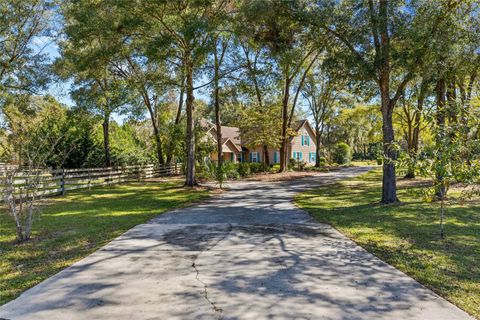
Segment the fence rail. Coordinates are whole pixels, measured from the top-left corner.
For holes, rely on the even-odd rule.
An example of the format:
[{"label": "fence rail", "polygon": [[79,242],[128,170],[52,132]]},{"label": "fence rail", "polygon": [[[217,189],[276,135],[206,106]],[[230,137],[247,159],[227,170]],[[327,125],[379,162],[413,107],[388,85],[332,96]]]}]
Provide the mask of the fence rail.
[{"label": "fence rail", "polygon": [[143,181],[146,179],[177,175],[181,173],[181,164],[171,164],[173,165],[157,166],[153,165],[137,166],[112,167],[108,168],[95,168],[40,170],[34,172],[19,168],[8,168],[0,166],[0,191],[3,195],[8,188],[13,188],[15,193],[19,195],[31,193],[34,188],[34,196],[63,195],[68,191],[80,189],[88,189],[92,187],[117,184],[127,182]]}]

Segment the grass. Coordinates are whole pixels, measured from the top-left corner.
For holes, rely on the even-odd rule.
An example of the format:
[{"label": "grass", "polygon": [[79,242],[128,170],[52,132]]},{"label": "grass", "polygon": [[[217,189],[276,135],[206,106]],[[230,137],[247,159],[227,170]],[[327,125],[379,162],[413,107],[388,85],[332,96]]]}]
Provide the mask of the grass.
[{"label": "grass", "polygon": [[35,221],[32,240],[20,244],[16,243],[13,223],[5,213],[0,214],[0,305],[5,303],[15,298],[24,291],[86,256],[132,227],[142,223],[165,211],[205,198],[209,192],[203,190],[183,189],[180,181],[167,182],[131,183],[112,187],[98,188],[87,191],[72,192],[63,197],[48,199],[48,203],[42,208],[39,220]]},{"label": "grass", "polygon": [[378,165],[376,160],[357,160],[355,161],[351,161],[350,165],[355,166],[374,166]]},{"label": "grass", "polygon": [[355,179],[301,194],[296,199],[297,204],[312,214],[318,221],[330,224],[370,252],[409,275],[421,283],[452,302],[480,320],[480,199],[475,199],[463,205],[454,202],[447,212],[446,229],[446,238],[442,240],[439,236],[439,219],[436,204],[424,203],[420,185],[405,181],[400,181],[398,194],[402,204],[385,206],[378,203],[381,189],[381,174],[378,169]]}]

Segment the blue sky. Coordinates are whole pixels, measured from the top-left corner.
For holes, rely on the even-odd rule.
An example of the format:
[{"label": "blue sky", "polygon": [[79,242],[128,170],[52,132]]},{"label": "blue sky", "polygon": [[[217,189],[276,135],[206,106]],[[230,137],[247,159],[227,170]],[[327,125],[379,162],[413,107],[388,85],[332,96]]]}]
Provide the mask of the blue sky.
[{"label": "blue sky", "polygon": [[[52,83],[48,89],[45,93],[51,94],[53,96],[60,102],[69,106],[74,106],[74,102],[70,96],[70,92],[72,81],[68,81],[64,82],[58,82]],[[45,37],[37,40],[36,43],[37,48],[49,56],[50,60],[53,61],[60,56],[58,46],[55,41],[50,38]],[[197,90],[195,93],[195,98],[204,100],[208,102],[209,99],[208,94],[205,90]],[[113,117],[117,122],[122,123],[125,118],[118,115],[113,115]],[[299,109],[302,109],[302,102],[300,101]],[[202,83],[207,80],[203,79],[197,84]],[[303,100],[302,96],[299,100]]]}]

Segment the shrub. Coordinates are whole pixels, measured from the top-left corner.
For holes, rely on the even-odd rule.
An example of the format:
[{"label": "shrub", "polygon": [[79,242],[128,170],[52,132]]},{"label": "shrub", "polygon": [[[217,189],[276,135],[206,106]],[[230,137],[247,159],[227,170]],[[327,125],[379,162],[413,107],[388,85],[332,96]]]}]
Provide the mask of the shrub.
[{"label": "shrub", "polygon": [[238,172],[241,177],[245,177],[250,175],[251,173],[250,163],[249,163],[243,162],[245,163],[238,163],[237,168]]},{"label": "shrub", "polygon": [[252,173],[259,173],[264,172],[268,170],[268,166],[266,164],[260,163],[250,163],[251,174]]},{"label": "shrub", "polygon": [[325,167],[318,167],[310,166],[305,168],[307,172],[308,171],[323,172],[329,172],[329,169]]},{"label": "shrub", "polygon": [[320,166],[325,166],[327,162],[326,158],[324,157],[319,157],[319,162]]},{"label": "shrub", "polygon": [[228,179],[236,179],[240,178],[240,174],[239,174],[237,165],[235,163],[231,162],[224,162],[222,168],[223,173],[225,178]]},{"label": "shrub", "polygon": [[343,142],[341,142],[337,144],[336,145],[333,152],[333,161],[336,163],[341,164],[339,165],[349,164],[351,160],[351,151],[349,145]]},{"label": "shrub", "polygon": [[295,168],[297,164],[297,160],[295,158],[291,158],[288,164],[288,169],[291,170]]},{"label": "shrub", "polygon": [[201,163],[197,163],[196,168],[196,175],[198,179],[203,180],[207,180],[216,179],[216,166],[213,162],[209,161]]},{"label": "shrub", "polygon": [[381,157],[379,157],[376,159],[377,165],[382,165],[383,163],[383,158]]},{"label": "shrub", "polygon": [[297,167],[299,171],[300,170],[303,171],[307,165],[307,163],[306,162],[302,160],[303,161],[298,161]]}]

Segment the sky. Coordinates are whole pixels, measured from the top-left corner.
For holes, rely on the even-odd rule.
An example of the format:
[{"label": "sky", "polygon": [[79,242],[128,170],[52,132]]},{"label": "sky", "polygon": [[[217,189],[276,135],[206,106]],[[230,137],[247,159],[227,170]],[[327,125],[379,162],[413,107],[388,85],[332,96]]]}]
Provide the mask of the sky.
[{"label": "sky", "polygon": [[[75,102],[71,99],[70,94],[71,87],[73,82],[69,80],[64,82],[55,82],[50,85],[45,94],[49,94],[53,96],[60,102],[70,107],[74,106]],[[59,48],[56,42],[50,38],[42,37],[36,40],[36,45],[38,49],[47,54],[52,62],[57,58],[60,57]],[[197,90],[195,93],[195,98],[203,100],[208,102],[209,98],[208,93],[203,90]],[[123,123],[127,116],[121,116],[114,113],[113,119],[119,123]],[[201,84],[205,82],[205,79],[201,79],[196,86]],[[303,107],[299,106],[301,108]]]}]

